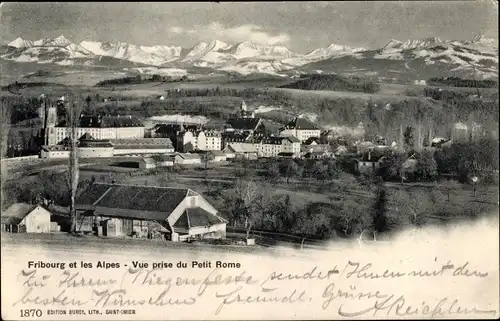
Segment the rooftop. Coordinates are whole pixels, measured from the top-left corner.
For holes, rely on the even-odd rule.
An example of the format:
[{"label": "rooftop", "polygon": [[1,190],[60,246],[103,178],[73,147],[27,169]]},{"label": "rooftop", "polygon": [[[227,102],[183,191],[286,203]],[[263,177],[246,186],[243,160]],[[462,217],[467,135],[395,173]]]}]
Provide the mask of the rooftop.
[{"label": "rooftop", "polygon": [[113,209],[118,213],[122,210],[131,210],[139,212],[155,212],[148,215],[148,218],[158,220],[166,220],[168,216],[184,199],[191,190],[183,188],[177,188],[150,186],[141,186],[114,184],[94,183],[81,193],[76,200],[77,208],[81,209],[104,208]]},{"label": "rooftop", "polygon": [[229,143],[227,147],[231,149],[236,153],[257,153],[257,151],[253,144],[247,143]]},{"label": "rooftop", "polygon": [[24,203],[14,203],[6,210],[1,213],[1,224],[11,224],[16,225],[20,223],[26,216],[40,205],[36,205]]},{"label": "rooftop", "polygon": [[261,120],[261,118],[232,118],[227,120],[227,124],[231,126],[231,128],[235,129],[236,130],[256,130],[256,129],[259,124]]},{"label": "rooftop", "polygon": [[305,118],[300,117],[296,117],[288,123],[287,123],[283,129],[307,130],[317,130],[318,128],[317,126],[307,119]]},{"label": "rooftop", "polygon": [[[144,127],[144,125],[140,122],[138,118],[131,116],[92,116],[82,115],[79,120],[78,128],[106,128],[129,127]],[[62,121],[55,127],[66,127],[66,122]]]}]

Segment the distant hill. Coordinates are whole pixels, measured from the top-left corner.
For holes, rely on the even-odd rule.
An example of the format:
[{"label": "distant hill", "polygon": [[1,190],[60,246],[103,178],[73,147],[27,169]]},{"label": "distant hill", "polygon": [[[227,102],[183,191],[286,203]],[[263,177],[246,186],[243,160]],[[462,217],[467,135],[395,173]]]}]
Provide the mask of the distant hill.
[{"label": "distant hill", "polygon": [[342,91],[350,91],[357,92],[374,93],[380,90],[380,85],[376,81],[358,77],[345,77],[340,75],[332,74],[323,75],[319,74],[314,74],[298,80],[292,83],[280,86],[277,88],[288,88],[306,90],[319,90]]}]

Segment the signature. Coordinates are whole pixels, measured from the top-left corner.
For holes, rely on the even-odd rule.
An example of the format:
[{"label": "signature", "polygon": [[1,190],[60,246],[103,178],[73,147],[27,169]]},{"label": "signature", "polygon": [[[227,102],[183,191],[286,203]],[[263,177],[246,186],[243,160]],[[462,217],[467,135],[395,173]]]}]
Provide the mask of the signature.
[{"label": "signature", "polygon": [[345,311],[342,304],[339,306],[338,313],[340,316],[347,317],[356,317],[365,315],[371,312],[373,312],[372,316],[376,316],[379,311],[385,311],[386,316],[414,316],[429,315],[432,317],[443,316],[457,314],[487,314],[496,315],[496,310],[482,310],[474,306],[465,308],[458,303],[460,302],[456,299],[452,301],[448,297],[443,298],[436,304],[429,304],[424,301],[419,305],[411,305],[407,303],[403,294],[397,298],[393,295],[392,295],[383,300],[377,300],[374,305],[364,310],[352,311]]}]

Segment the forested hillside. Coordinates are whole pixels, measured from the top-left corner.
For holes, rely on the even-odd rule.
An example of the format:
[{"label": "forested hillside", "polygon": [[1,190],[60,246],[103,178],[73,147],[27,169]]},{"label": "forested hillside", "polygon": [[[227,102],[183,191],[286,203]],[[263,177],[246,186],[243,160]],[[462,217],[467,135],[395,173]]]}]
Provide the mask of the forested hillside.
[{"label": "forested hillside", "polygon": [[319,74],[314,74],[298,80],[290,84],[280,86],[279,88],[288,88],[306,90],[320,90],[343,91],[374,93],[380,91],[380,86],[377,81],[370,79],[355,77],[348,77],[332,74],[325,75]]}]

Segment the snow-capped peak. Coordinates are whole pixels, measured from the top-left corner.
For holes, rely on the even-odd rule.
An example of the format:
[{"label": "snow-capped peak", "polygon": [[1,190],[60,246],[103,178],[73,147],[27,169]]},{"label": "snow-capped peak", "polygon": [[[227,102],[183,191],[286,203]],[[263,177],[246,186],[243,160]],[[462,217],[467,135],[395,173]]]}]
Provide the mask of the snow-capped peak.
[{"label": "snow-capped peak", "polygon": [[33,42],[28,40],[25,40],[20,37],[18,37],[18,38],[9,43],[8,46],[18,48],[25,48],[29,47],[33,45]]},{"label": "snow-capped peak", "polygon": [[56,46],[60,46],[63,47],[67,46],[71,44],[71,41],[70,41],[62,35],[52,40],[52,44]]},{"label": "snow-capped peak", "polygon": [[212,51],[227,50],[231,48],[233,46],[231,45],[226,43],[218,40],[213,40],[207,47],[208,50]]},{"label": "snow-capped peak", "polygon": [[404,42],[398,40],[392,39],[391,39],[387,45],[382,48],[384,51],[389,50],[395,49],[396,50],[406,50],[418,48],[422,48],[427,46],[439,44],[444,42],[439,38],[437,37],[429,37],[425,38],[422,38],[418,40],[408,40]]}]

